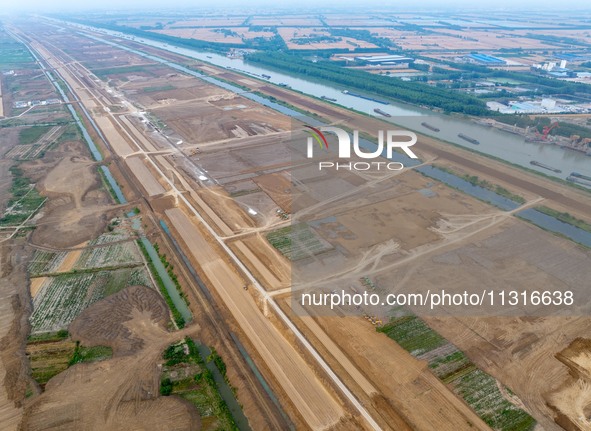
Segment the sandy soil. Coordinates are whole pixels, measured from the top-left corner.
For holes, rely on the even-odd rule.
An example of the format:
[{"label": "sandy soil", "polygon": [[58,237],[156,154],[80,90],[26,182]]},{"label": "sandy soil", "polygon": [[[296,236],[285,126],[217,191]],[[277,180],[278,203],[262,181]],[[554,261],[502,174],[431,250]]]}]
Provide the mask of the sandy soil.
[{"label": "sandy soil", "polygon": [[581,431],[589,429],[591,425],[590,415],[591,403],[591,354],[591,340],[584,338],[577,338],[565,349],[560,352],[555,356],[569,369],[569,377],[559,388],[546,396],[549,405],[556,413],[557,418],[556,422],[565,429]]},{"label": "sandy soil", "polygon": [[23,405],[28,381],[25,356],[24,355],[24,345],[28,330],[28,323],[27,318],[31,308],[26,290],[27,283],[24,263],[28,258],[22,247],[12,242],[0,245],[0,425],[3,431],[16,431],[23,415]]},{"label": "sandy soil", "polygon": [[109,216],[110,199],[103,187],[95,166],[88,158],[88,150],[80,143],[69,142],[61,145],[57,148],[46,153],[44,159],[25,163],[23,167],[26,174],[39,184],[41,194],[51,198],[42,209],[37,220],[37,227],[31,237],[31,243],[53,247],[73,247],[96,236],[103,231]]},{"label": "sandy soil", "polygon": [[267,290],[275,290],[288,287],[291,283],[291,267],[289,262],[275,250],[263,236],[259,234],[255,234],[242,240],[231,242],[231,247],[235,249],[241,259],[253,273],[257,275],[257,279],[264,285]]},{"label": "sandy soil", "polygon": [[128,157],[125,161],[146,192],[150,197],[164,193],[165,189],[154,176],[140,157]]},{"label": "sandy soil", "polygon": [[103,116],[105,117],[96,117],[94,118],[97,124],[105,136],[112,148],[114,149],[115,153],[121,156],[126,156],[132,154],[135,150],[135,148],[132,149],[130,145],[119,133],[115,128],[109,117]]},{"label": "sandy soil", "polygon": [[43,394],[31,400],[26,409],[27,415],[23,425],[23,430],[80,429],[113,430],[129,429],[144,430],[200,430],[199,416],[193,406],[176,397],[159,397],[160,372],[157,364],[161,362],[162,351],[170,344],[188,334],[195,335],[199,328],[186,328],[183,332],[167,333],[168,310],[163,300],[154,290],[139,286],[131,286],[95,304],[84,311],[69,327],[72,337],[87,346],[106,345],[113,348],[113,358],[105,361],[75,365],[49,381]]},{"label": "sandy soil", "polygon": [[321,317],[316,319],[317,323],[335,342],[355,365],[383,395],[397,412],[403,417],[413,430],[487,430],[491,429],[478,418],[476,414],[446,388],[428,369],[426,364],[413,358],[410,354],[382,334],[376,332],[374,327],[362,318]]},{"label": "sandy soil", "polygon": [[36,298],[35,297],[45,282],[48,278],[46,277],[39,277],[31,279],[30,284],[30,293],[32,298]]},{"label": "sandy soil", "polygon": [[171,226],[186,245],[190,253],[199,265],[250,341],[254,346],[302,416],[312,429],[324,429],[338,422],[345,413],[335,399],[318,379],[303,359],[291,345],[263,315],[249,293],[243,289],[244,283],[233,270],[216,252],[201,234],[198,227],[178,208],[165,211]]}]

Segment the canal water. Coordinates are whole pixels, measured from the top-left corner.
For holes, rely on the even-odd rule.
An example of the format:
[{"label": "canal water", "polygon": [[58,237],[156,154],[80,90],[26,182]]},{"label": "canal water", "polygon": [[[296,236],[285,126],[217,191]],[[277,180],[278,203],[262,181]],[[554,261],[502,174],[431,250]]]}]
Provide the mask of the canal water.
[{"label": "canal water", "polygon": [[209,347],[194,340],[198,351],[203,360],[206,362],[206,367],[212,374],[218,391],[231,413],[237,428],[241,431],[252,431],[247,419],[230,386],[226,381],[224,377],[216,365],[213,361],[207,361],[207,359],[211,353]]},{"label": "canal water", "polygon": [[546,230],[557,233],[589,248],[591,248],[591,233],[570,224],[561,221],[549,215],[543,213],[533,208],[529,208],[519,212],[517,216],[526,220]]},{"label": "canal water", "polygon": [[[313,126],[321,126],[325,124],[319,120],[250,92],[246,92],[239,87],[199,73],[177,64],[112,42],[86,35],[91,38],[156,61],[241,95]],[[408,116],[408,111],[400,111],[400,115],[407,115],[403,118],[410,119],[418,124],[428,119],[430,125],[440,128],[442,133],[444,125],[449,125],[450,129],[458,126],[458,122],[465,127],[448,133],[454,133],[459,130],[469,136],[477,137],[481,143],[478,147],[482,146],[483,140],[482,133],[491,134],[489,142],[505,142],[510,138],[519,140],[516,135],[476,124],[469,120],[461,120],[448,116],[433,116],[431,111],[423,111],[413,108],[400,108],[395,104],[385,107],[389,109],[413,109],[416,115]],[[457,176],[433,166],[422,166],[415,169],[425,175],[445,183],[450,186],[507,211],[517,208],[519,204],[488,189],[475,185]],[[536,150],[536,160],[551,164],[547,157],[554,159],[558,153],[565,164],[553,163],[555,167],[563,166],[563,172],[560,177],[565,178],[572,169],[591,176],[591,158],[571,151],[565,151],[554,146],[521,142]],[[582,244],[586,244],[588,232],[541,213],[532,208],[518,213],[520,217],[548,230],[565,236]],[[144,39],[145,43],[197,58],[205,57],[204,61],[219,60],[215,64],[227,67],[229,63],[239,61],[254,74],[273,73],[269,70],[253,68],[240,60],[232,60],[220,55],[198,52]],[[521,156],[527,155],[520,164],[516,159],[508,159],[500,154],[488,153],[531,169],[529,162],[531,154],[515,143],[515,148],[520,148]],[[406,166],[413,166],[419,163],[403,154],[394,152],[391,160],[401,162]],[[376,144],[360,137],[359,146],[374,152]],[[299,78],[293,78],[293,83],[303,82],[315,86],[320,84],[310,83]],[[460,139],[467,146],[475,147],[477,146]],[[362,103],[370,101],[354,97]],[[549,175],[552,171],[538,169]],[[443,133],[440,137],[452,137]],[[493,146],[498,150],[502,145]],[[495,141],[494,136],[501,137]],[[342,96],[353,97],[349,95]]]},{"label": "canal water", "polygon": [[[467,118],[445,115],[435,115],[432,111],[391,100],[390,105],[384,105],[341,92],[347,88],[336,85],[328,85],[254,64],[241,59],[231,59],[223,55],[175,46],[170,44],[144,38],[134,37],[134,41],[180,54],[219,66],[257,76],[270,75],[269,82],[286,84],[294,89],[306,94],[318,97],[322,95],[336,99],[336,104],[375,116],[403,127],[499,158],[521,166],[564,179],[573,171],[591,175],[591,157],[575,151],[563,149],[558,146],[538,143],[529,143],[521,136],[504,131],[478,124]],[[559,173],[530,165],[532,159],[563,171]],[[132,36],[102,29],[92,28],[103,33],[131,40]],[[458,137],[459,132],[479,140],[479,145],[472,144]],[[440,129],[438,133],[421,126],[421,122],[426,122]],[[391,118],[382,117],[374,112],[375,107],[391,114]],[[243,93],[242,88],[236,92]]]},{"label": "canal water", "polygon": [[466,180],[450,173],[433,166],[427,165],[415,169],[428,177],[435,179],[463,192],[493,205],[504,210],[509,211],[518,208],[520,204],[512,200],[500,195],[489,189],[473,184]]}]

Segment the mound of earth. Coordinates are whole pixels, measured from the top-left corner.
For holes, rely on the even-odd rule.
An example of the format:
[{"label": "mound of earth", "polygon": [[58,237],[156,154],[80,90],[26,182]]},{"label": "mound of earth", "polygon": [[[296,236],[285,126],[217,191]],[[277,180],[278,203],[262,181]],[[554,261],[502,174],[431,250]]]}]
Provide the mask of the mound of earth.
[{"label": "mound of earth", "polygon": [[155,290],[140,286],[131,286],[94,304],[79,315],[69,328],[74,340],[79,340],[84,346],[105,345],[113,348],[113,358],[100,362],[76,364],[49,381],[43,394],[33,400],[26,408],[23,430],[39,431],[46,430],[101,430],[192,431],[201,429],[199,415],[192,405],[177,397],[159,397],[161,354],[167,346],[189,334],[193,335],[197,327],[192,327],[173,333],[167,331],[169,315],[165,302]]},{"label": "mound of earth", "polygon": [[68,142],[49,152],[41,159],[30,161],[22,165],[26,175],[35,182],[42,195],[49,198],[37,217],[37,229],[32,233],[31,241],[36,244],[63,248],[77,245],[96,236],[104,230],[113,208],[111,201],[101,182],[96,163],[88,157],[88,150],[79,142]]}]

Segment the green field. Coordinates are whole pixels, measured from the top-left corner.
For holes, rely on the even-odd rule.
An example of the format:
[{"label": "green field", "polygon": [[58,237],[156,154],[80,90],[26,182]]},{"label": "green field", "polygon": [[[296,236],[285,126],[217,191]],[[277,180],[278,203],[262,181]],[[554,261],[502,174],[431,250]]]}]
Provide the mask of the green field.
[{"label": "green field", "polygon": [[28,178],[24,177],[23,171],[17,166],[13,166],[9,169],[13,176],[12,186],[10,190],[12,197],[8,202],[4,214],[0,220],[0,226],[16,226],[21,224],[31,216],[40,206],[44,202],[45,198],[40,195]]},{"label": "green field", "polygon": [[73,365],[77,363],[82,363],[95,362],[105,360],[111,358],[113,353],[112,348],[104,346],[97,346],[87,347],[83,346],[78,342],[76,342],[76,346],[72,356],[69,361],[69,366]]},{"label": "green field", "polygon": [[194,342],[189,339],[184,339],[190,353],[186,354],[183,343],[174,344],[168,347],[162,356],[166,360],[162,373],[160,393],[165,396],[172,395],[180,396],[195,406],[201,418],[202,425],[201,429],[206,431],[215,430],[233,431],[238,429],[228,408],[219,393],[211,371],[207,368],[206,363],[212,361],[212,358],[202,358]]},{"label": "green field", "polygon": [[36,142],[46,133],[53,127],[51,126],[37,126],[33,127],[28,127],[21,130],[19,134],[19,144],[32,144]]},{"label": "green field", "polygon": [[499,431],[532,431],[536,424],[535,420],[526,412],[512,404],[501,392],[494,378],[481,370],[460,350],[433,330],[420,318],[402,308],[398,308],[393,318],[386,324],[378,328],[379,332],[386,334],[416,358],[427,362],[432,372],[458,395],[493,429]]},{"label": "green field", "polygon": [[26,349],[31,369],[31,376],[37,383],[43,386],[53,377],[67,369],[77,344],[67,339],[59,341],[39,341],[29,342]]},{"label": "green field", "polygon": [[28,63],[32,64],[34,60],[30,53],[25,47],[10,36],[2,29],[0,29],[0,70],[9,70],[31,66],[26,64]]},{"label": "green field", "polygon": [[285,256],[292,261],[316,255],[331,249],[332,247],[330,244],[321,238],[305,223],[289,226],[273,231],[267,235],[267,239],[271,245],[281,252]]},{"label": "green field", "polygon": [[102,346],[86,347],[74,342],[68,338],[67,331],[62,331],[66,333],[66,337],[62,338],[58,337],[54,334],[50,334],[50,337],[30,337],[27,344],[27,354],[29,358],[31,369],[31,376],[37,383],[43,387],[51,378],[64,371],[69,367],[77,363],[94,362],[112,358],[112,349],[108,347]]}]

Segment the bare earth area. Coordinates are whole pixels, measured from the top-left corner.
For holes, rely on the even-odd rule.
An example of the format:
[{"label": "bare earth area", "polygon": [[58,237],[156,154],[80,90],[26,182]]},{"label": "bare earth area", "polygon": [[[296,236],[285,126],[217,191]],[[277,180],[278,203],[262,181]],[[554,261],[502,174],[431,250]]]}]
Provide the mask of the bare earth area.
[{"label": "bare earth area", "polygon": [[103,187],[95,165],[88,156],[88,150],[79,142],[71,142],[60,146],[55,150],[48,152],[44,158],[23,165],[26,174],[38,183],[41,194],[51,198],[42,209],[38,217],[37,227],[31,237],[31,243],[53,247],[72,247],[95,237],[103,231],[108,219],[108,212],[111,201]]},{"label": "bare earth area", "polygon": [[43,394],[35,398],[27,407],[27,416],[23,423],[23,430],[79,430],[83,429],[110,430],[132,429],[137,430],[200,430],[199,416],[192,405],[175,397],[159,397],[160,374],[158,365],[164,348],[188,334],[194,334],[199,330],[196,326],[178,333],[169,333],[166,329],[168,321],[168,310],[162,298],[154,290],[140,286],[131,286],[89,307],[70,326],[72,337],[87,346],[104,345],[113,348],[113,359],[87,364],[77,364],[49,381]]},{"label": "bare earth area", "polygon": [[22,246],[3,243],[0,250],[0,423],[3,431],[16,431],[23,415],[23,404],[28,380],[26,362],[24,356],[24,344],[28,327],[27,317],[30,307],[26,290],[27,283],[23,263],[27,258]]}]

